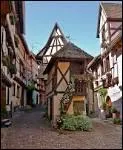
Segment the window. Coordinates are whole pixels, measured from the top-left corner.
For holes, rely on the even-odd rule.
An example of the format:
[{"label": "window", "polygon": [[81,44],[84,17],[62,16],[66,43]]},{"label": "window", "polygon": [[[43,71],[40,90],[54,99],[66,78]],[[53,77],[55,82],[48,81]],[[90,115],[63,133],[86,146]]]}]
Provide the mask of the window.
[{"label": "window", "polygon": [[105,74],[104,73],[103,66],[103,62],[101,62],[101,75]]},{"label": "window", "polygon": [[106,40],[105,35],[105,27],[104,25],[102,32],[102,41],[105,41]]},{"label": "window", "polygon": [[85,112],[84,101],[74,101],[73,103],[73,107],[74,113],[75,115],[79,115],[83,113],[84,110]]},{"label": "window", "polygon": [[76,79],[75,82],[75,92],[79,94],[85,94],[85,85],[83,81],[81,80]]},{"label": "window", "polygon": [[106,73],[107,72],[111,69],[110,68],[109,56],[106,58],[106,67],[105,65],[106,69]]},{"label": "window", "polygon": [[95,72],[95,76],[97,80],[98,77],[98,71],[96,67]]},{"label": "window", "polygon": [[13,96],[15,96],[15,83],[13,83]]},{"label": "window", "polygon": [[20,87],[18,85],[17,87],[17,98],[19,98],[20,91]]}]

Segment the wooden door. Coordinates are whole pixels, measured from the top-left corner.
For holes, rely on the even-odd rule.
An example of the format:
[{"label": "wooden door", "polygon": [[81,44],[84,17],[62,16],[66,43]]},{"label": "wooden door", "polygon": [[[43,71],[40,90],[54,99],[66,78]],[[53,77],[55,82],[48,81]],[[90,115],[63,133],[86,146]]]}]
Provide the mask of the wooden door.
[{"label": "wooden door", "polygon": [[73,104],[73,110],[75,115],[79,115],[83,113],[83,111],[85,111],[84,105],[84,101],[74,101]]}]

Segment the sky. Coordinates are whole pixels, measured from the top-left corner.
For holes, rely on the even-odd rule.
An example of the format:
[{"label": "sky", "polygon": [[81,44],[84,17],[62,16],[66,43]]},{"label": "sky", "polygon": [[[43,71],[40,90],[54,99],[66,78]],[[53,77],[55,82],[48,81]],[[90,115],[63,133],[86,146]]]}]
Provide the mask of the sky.
[{"label": "sky", "polygon": [[96,36],[97,29],[97,25],[99,6],[99,1],[25,1],[25,36],[29,49],[35,53],[36,54],[44,47],[55,24],[57,22],[65,36],[70,36],[70,41],[93,56],[97,56],[100,52],[99,40]]}]

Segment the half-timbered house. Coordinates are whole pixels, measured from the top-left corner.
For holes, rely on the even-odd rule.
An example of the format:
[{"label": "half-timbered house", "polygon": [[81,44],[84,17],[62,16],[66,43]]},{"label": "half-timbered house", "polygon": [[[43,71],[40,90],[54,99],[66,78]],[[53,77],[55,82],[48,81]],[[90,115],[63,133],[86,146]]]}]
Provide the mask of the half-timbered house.
[{"label": "half-timbered house", "polygon": [[[95,86],[95,90],[100,88],[102,84],[102,86],[107,89],[106,102],[111,102],[114,107],[119,111],[120,111],[121,117],[122,119],[122,4],[120,3],[100,3],[99,10],[98,24],[97,33],[97,37],[101,39],[100,40],[101,53],[100,57],[94,59],[88,66],[89,69],[90,67],[94,75],[96,70],[97,74],[97,79],[96,77],[94,88]],[[99,108],[102,104],[101,103],[102,101],[100,96],[98,92],[97,91],[97,95],[99,106]],[[98,72],[100,72],[100,74],[98,77]]]},{"label": "half-timbered house", "polygon": [[[48,115],[53,122],[55,122],[56,118],[64,111],[64,113],[75,114],[84,114],[88,113],[88,109],[90,112],[93,108],[93,92],[92,88],[87,79],[86,67],[88,63],[92,60],[93,57],[73,44],[73,43],[68,42],[66,45],[57,52],[52,57],[44,72],[44,74],[48,74],[48,79],[46,85],[46,91],[48,107]],[[59,110],[62,109],[63,107],[63,110]]]},{"label": "half-timbered house", "polygon": [[[13,1],[1,1],[1,34],[1,109],[3,109],[7,106],[10,105],[12,99],[11,98],[11,91],[12,81],[11,77],[13,73],[11,71],[13,70],[9,69],[12,67],[15,68],[15,63],[16,53],[15,46],[13,38],[13,34],[12,33],[9,29],[10,29],[10,14],[16,19],[17,19],[15,11],[15,6]],[[12,65],[9,65],[10,64]],[[9,110],[10,112],[10,109]]]},{"label": "half-timbered house", "polygon": [[52,31],[46,44],[36,56],[37,61],[39,65],[39,72],[38,77],[40,81],[41,86],[40,88],[40,92],[41,90],[40,95],[41,102],[43,105],[46,101],[45,90],[45,85],[47,78],[47,74],[43,75],[43,71],[44,71],[47,65],[54,54],[62,48],[67,41],[65,37],[58,24],[56,23]]}]

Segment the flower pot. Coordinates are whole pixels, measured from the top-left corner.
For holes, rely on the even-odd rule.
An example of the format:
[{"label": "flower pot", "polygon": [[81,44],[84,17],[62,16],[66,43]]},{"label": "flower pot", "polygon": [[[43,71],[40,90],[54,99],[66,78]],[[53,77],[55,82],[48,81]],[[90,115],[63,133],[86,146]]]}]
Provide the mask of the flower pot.
[{"label": "flower pot", "polygon": [[117,112],[116,114],[116,118],[120,118],[120,112]]},{"label": "flower pot", "polygon": [[106,119],[106,114],[105,110],[101,109],[101,119]]}]

